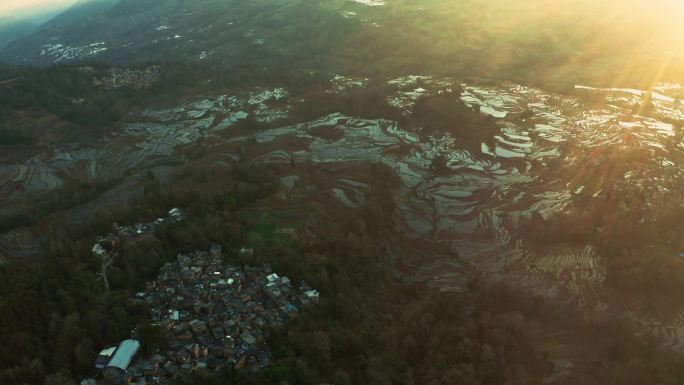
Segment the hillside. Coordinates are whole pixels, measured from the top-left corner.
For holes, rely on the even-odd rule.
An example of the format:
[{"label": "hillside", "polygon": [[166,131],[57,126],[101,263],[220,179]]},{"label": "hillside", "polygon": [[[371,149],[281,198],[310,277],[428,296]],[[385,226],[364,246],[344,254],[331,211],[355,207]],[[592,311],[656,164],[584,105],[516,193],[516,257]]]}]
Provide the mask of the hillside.
[{"label": "hillside", "polygon": [[6,45],[15,40],[28,35],[32,33],[37,26],[30,22],[9,17],[0,17],[0,49],[4,48]]},{"label": "hillside", "polygon": [[[108,376],[137,385],[369,385],[679,385],[684,383],[684,169],[684,28],[680,25],[684,6],[673,0],[256,0],[85,0],[0,50],[0,245],[0,384],[111,385]],[[114,359],[121,345],[130,359]]]},{"label": "hillside", "polygon": [[[126,64],[169,59],[186,62],[207,62],[226,68],[244,65],[274,68],[296,67],[312,71],[322,70],[370,76],[409,73],[425,73],[509,80],[548,85],[576,82],[605,82],[617,79],[624,84],[644,86],[653,81],[644,74],[658,70],[665,79],[678,77],[682,53],[675,53],[663,69],[657,58],[667,54],[682,39],[670,14],[641,11],[643,7],[630,7],[629,3],[613,5],[611,10],[588,1],[564,1],[550,7],[547,1],[535,0],[522,5],[517,2],[470,0],[453,3],[436,0],[425,1],[418,5],[408,0],[394,0],[377,7],[346,0],[319,2],[311,0],[275,1],[208,0],[200,2],[184,0],[142,1],[123,0],[113,5],[106,1],[78,5],[56,18],[43,29],[10,45],[0,52],[0,60],[45,65],[74,61],[93,60]],[[654,23],[662,26],[656,34],[651,27]],[[605,23],[605,13],[611,22]]]}]

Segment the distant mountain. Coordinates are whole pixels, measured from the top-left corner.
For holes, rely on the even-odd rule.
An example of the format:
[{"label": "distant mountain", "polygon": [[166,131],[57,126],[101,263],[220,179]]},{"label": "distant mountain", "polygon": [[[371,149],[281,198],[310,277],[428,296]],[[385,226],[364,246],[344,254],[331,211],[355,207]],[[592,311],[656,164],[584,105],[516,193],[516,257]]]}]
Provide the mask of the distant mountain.
[{"label": "distant mountain", "polygon": [[[204,59],[248,63],[267,62],[284,54],[294,54],[306,57],[311,49],[319,48],[328,49],[329,41],[340,34],[333,30],[342,23],[347,31],[355,23],[358,30],[371,28],[370,24],[359,25],[358,20],[346,20],[337,9],[347,1],[331,0],[334,5],[330,7],[307,1],[295,0],[288,1],[278,0],[249,1],[239,0],[120,0],[93,0],[83,3],[79,3],[39,28],[35,33],[9,45],[0,54],[0,60],[22,64],[47,65],[77,60],[94,59],[111,62],[124,62],[166,59],[196,61]],[[308,52],[292,52],[296,51],[305,47]],[[281,29],[287,23],[291,25],[285,30]]]},{"label": "distant mountain", "polygon": [[88,22],[91,17],[96,18],[111,9],[119,0],[81,0],[63,12],[57,15],[40,26],[41,29],[57,28],[75,23]]},{"label": "distant mountain", "polygon": [[[46,45],[59,45],[54,41],[66,41],[79,38],[82,34],[89,33],[90,29],[96,27],[99,21],[119,0],[81,0],[77,3],[38,26],[34,25],[28,33],[18,35],[0,46],[7,50],[8,55],[0,55],[0,61],[6,61],[21,64],[50,64],[56,60],[51,60],[49,55],[45,58],[41,58],[47,52],[51,52],[50,48],[46,51]],[[0,36],[4,36],[1,32]]]},{"label": "distant mountain", "polygon": [[0,17],[0,49],[4,47],[11,42],[15,40],[28,35],[36,29],[36,24],[26,21],[9,17]]},{"label": "distant mountain", "polygon": [[[624,5],[601,5],[592,0],[561,0],[552,4],[545,0],[510,1],[506,0],[390,0],[384,1],[338,0],[83,0],[31,33],[0,50],[0,60],[17,64],[47,65],[79,61],[97,61],[113,64],[129,64],[154,61],[174,61],[188,63],[208,63],[226,70],[242,68],[267,70],[295,69],[307,74],[326,73],[393,76],[401,74],[443,74],[558,84],[575,84],[579,75],[598,80],[639,76],[638,82],[652,82],[649,73],[680,74],[675,63],[684,62],[684,57],[670,61],[670,66],[663,71],[653,57],[661,57],[684,40],[673,40],[681,30],[679,20],[668,29],[670,15],[649,15]],[[602,15],[620,15],[607,24]],[[626,72],[618,77],[613,68],[621,68]]]},{"label": "distant mountain", "polygon": [[[18,19],[30,22],[37,25],[41,25],[68,9],[71,6],[77,2],[76,0],[45,0],[40,3],[40,6],[31,6],[27,5],[13,10],[9,13],[5,12],[6,15]],[[29,0],[29,4],[35,1],[41,1],[39,0]]]}]

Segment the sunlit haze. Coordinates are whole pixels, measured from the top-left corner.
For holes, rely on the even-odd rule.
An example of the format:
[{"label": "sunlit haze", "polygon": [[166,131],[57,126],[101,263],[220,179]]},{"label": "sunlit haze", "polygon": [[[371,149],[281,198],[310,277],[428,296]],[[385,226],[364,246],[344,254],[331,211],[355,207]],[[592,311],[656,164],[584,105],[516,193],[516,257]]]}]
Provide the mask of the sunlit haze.
[{"label": "sunlit haze", "polygon": [[5,0],[0,3],[0,16],[7,16],[20,18],[29,17],[38,14],[47,13],[59,8],[64,8],[76,2],[76,0]]},{"label": "sunlit haze", "polygon": [[0,0],[0,384],[79,385],[358,385],[684,385],[684,0]]}]

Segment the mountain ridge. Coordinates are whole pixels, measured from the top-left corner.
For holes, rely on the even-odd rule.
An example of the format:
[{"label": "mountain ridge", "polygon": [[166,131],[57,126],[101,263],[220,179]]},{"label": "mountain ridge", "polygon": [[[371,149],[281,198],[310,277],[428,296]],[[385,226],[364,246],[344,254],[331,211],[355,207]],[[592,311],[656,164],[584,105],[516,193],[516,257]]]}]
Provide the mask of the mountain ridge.
[{"label": "mountain ridge", "polygon": [[28,35],[34,31],[37,26],[36,24],[25,20],[9,16],[0,16],[0,49],[1,49],[11,42],[17,39]]}]

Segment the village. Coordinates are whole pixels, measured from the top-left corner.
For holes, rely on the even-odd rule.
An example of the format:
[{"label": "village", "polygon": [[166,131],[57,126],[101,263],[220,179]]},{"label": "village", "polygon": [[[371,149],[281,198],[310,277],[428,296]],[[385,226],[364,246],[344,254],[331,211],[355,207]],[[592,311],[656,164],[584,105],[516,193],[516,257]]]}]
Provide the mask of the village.
[{"label": "village", "polygon": [[[140,89],[148,87],[158,80],[160,78],[161,70],[160,65],[153,65],[143,68],[125,68],[113,67],[109,69],[109,75],[101,78],[94,78],[92,83],[96,86],[99,86],[109,90],[130,86],[136,89]],[[92,68],[87,67],[83,68],[92,70]]]},{"label": "village", "polygon": [[[319,301],[319,293],[303,282],[295,288],[289,278],[274,273],[269,265],[245,266],[231,265],[224,260],[220,245],[214,243],[210,250],[178,255],[177,259],[162,266],[156,279],[148,283],[145,291],[138,292],[133,300],[146,303],[150,307],[151,324],[162,328],[166,346],[149,357],[141,357],[142,346],[134,328],[130,338],[122,341],[116,346],[103,348],[95,359],[95,367],[98,371],[98,378],[84,379],[80,385],[121,384],[125,385],[166,384],[177,376],[191,373],[197,370],[219,372],[229,367],[247,370],[254,373],[272,365],[272,357],[266,346],[269,330],[282,326],[297,317],[300,308]],[[111,262],[116,254],[102,244],[141,234],[164,221],[160,218],[150,224],[131,226],[115,226],[117,234],[99,238],[92,253]],[[179,209],[172,209],[167,220],[180,221],[184,217]],[[242,256],[251,257],[255,251],[244,248],[238,251]]]}]

